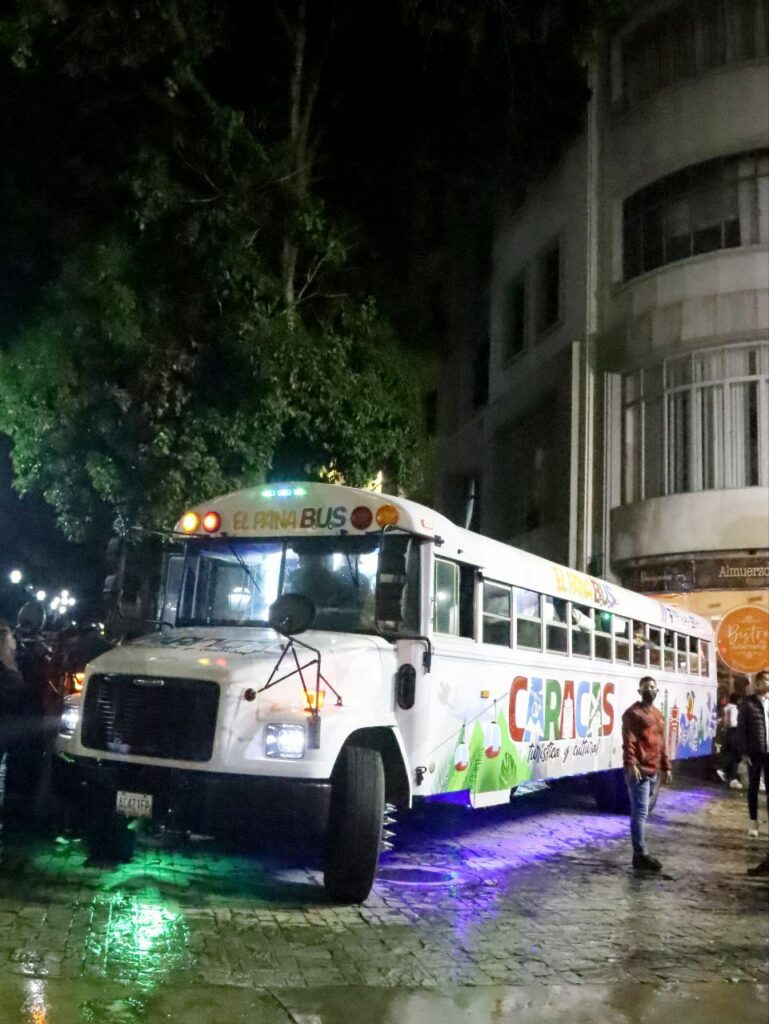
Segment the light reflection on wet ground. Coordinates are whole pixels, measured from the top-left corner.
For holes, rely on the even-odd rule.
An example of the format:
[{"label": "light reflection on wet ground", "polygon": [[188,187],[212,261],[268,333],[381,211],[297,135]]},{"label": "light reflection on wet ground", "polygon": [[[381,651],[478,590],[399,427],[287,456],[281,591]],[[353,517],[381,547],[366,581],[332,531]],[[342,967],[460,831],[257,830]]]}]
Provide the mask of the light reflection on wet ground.
[{"label": "light reflection on wet ground", "polygon": [[[81,843],[8,838],[0,879],[0,1024],[128,1024],[180,1019],[190,1024],[210,1020],[296,1021],[323,1024],[369,1015],[372,1022],[519,1020],[559,1019],[600,1021],[596,1007],[615,1005],[617,1022],[674,1018],[632,1017],[633,1006],[672,1006],[683,999],[695,1006],[708,984],[713,1008],[729,998],[742,1024],[753,1024],[755,1007],[766,999],[767,923],[767,884],[744,877],[744,868],[759,857],[743,833],[744,797],[696,784],[690,791],[666,792],[649,833],[667,868],[663,879],[641,880],[628,869],[627,819],[598,814],[582,795],[548,791],[481,813],[454,807],[431,807],[400,822],[397,849],[383,859],[383,874],[365,907],[333,907],[325,903],[316,862],[308,866],[276,843],[255,858],[208,843],[175,846],[147,838],[133,863],[111,870],[86,866]],[[678,1011],[675,1024],[689,1024]]]}]

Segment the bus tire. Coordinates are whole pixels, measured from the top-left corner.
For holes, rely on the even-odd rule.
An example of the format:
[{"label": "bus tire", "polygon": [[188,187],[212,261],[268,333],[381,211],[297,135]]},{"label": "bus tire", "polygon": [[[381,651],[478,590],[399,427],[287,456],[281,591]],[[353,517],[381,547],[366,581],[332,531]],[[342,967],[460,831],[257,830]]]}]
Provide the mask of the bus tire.
[{"label": "bus tire", "polygon": [[376,873],[383,829],[385,781],[383,764],[380,752],[368,748],[351,745],[345,748],[333,772],[329,822],[327,855],[324,874],[324,884],[329,897],[336,901],[348,903],[359,903],[364,901],[370,893]]},{"label": "bus tire", "polygon": [[630,814],[630,801],[623,769],[614,769],[609,771],[595,773],[592,779],[593,791],[598,809],[609,813]]},{"label": "bus tire", "polygon": [[95,863],[127,863],[132,859],[136,840],[136,831],[131,828],[129,819],[113,812],[102,816],[92,815],[87,825],[84,838],[89,860]]}]

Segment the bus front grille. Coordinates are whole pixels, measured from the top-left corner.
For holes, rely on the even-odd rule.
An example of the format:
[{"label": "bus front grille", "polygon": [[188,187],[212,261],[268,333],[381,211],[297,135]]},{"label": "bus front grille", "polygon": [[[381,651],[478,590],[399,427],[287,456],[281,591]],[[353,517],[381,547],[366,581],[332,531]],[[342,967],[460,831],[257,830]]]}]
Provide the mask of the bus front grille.
[{"label": "bus front grille", "polygon": [[86,747],[111,753],[190,761],[208,761],[212,757],[219,692],[217,683],[198,679],[112,674],[96,674],[90,678],[86,692],[83,711],[82,742]]}]

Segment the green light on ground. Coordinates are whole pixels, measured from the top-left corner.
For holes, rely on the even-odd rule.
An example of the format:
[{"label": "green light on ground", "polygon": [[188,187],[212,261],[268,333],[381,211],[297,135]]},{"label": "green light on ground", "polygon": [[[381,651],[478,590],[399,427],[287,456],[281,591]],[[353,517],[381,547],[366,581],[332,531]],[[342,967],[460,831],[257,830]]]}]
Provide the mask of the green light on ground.
[{"label": "green light on ground", "polygon": [[143,989],[152,988],[176,968],[189,968],[188,930],[182,913],[168,906],[157,893],[148,888],[141,898],[123,893],[97,895],[92,905],[92,929],[87,941],[87,959],[94,957],[100,962],[101,972],[114,979],[139,985]]}]

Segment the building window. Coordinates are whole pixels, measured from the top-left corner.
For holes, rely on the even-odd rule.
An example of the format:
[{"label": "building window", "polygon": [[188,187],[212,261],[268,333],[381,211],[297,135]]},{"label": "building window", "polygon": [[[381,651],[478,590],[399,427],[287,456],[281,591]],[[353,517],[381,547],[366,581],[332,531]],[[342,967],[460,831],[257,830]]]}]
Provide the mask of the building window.
[{"label": "building window", "polygon": [[626,199],[623,205],[623,271],[625,280],[669,263],[710,251],[766,243],[769,239],[769,149],[693,165],[657,181]]},{"label": "building window", "polygon": [[504,360],[509,361],[524,352],[526,337],[526,298],[525,275],[522,271],[508,285],[506,296],[504,347]]},{"label": "building window", "polygon": [[561,300],[561,261],[560,244],[555,241],[541,256],[538,262],[537,285],[537,327],[540,332],[545,331],[559,322],[561,314],[560,304]]},{"label": "building window", "polygon": [[621,44],[622,87],[622,102],[624,109],[630,109],[660,90],[688,77],[721,67],[761,58],[766,55],[769,31],[769,0],[684,0],[644,22],[626,35]]},{"label": "building window", "polygon": [[662,366],[627,374],[623,378],[623,504],[675,493],[769,485],[769,342],[757,345],[734,345],[724,348],[696,352],[665,361]]}]

